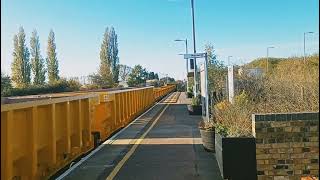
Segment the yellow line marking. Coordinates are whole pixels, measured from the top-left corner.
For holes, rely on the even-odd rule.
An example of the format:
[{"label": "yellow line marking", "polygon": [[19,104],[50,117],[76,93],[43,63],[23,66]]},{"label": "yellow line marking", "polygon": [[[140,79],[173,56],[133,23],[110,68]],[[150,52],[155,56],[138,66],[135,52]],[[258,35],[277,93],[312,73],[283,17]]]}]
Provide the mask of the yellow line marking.
[{"label": "yellow line marking", "polygon": [[180,94],[180,92],[174,92],[173,94],[169,96],[166,100],[162,101],[165,103],[176,103],[178,101]]},{"label": "yellow line marking", "polygon": [[165,111],[169,105],[168,103],[166,106],[157,117],[153,122],[151,125],[142,136],[135,141],[133,146],[129,151],[117,165],[112,171],[106,179],[107,180],[112,180],[117,174],[123,166],[125,163],[132,155],[135,151],[136,149],[141,143],[145,137],[154,126],[160,118]]}]

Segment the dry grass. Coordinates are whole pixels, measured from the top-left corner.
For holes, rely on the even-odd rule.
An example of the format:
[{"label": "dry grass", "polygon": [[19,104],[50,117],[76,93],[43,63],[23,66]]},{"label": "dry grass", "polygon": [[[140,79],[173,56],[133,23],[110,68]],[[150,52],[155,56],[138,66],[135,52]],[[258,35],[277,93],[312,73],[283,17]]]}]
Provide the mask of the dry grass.
[{"label": "dry grass", "polygon": [[[251,115],[254,113],[274,113],[297,112],[304,112],[308,111],[319,112],[319,55],[314,55],[307,58],[307,64],[304,63],[301,58],[293,58],[283,59],[275,62],[267,75],[260,78],[257,78],[246,76],[239,77],[238,82],[239,88],[236,95],[234,104],[230,104],[225,101],[218,104],[214,107],[214,112],[215,122],[227,128],[229,137],[251,136]],[[254,63],[259,67],[259,62],[255,61]]]},{"label": "dry grass", "polygon": [[279,63],[267,77],[266,76],[264,87],[264,102],[260,102],[258,112],[274,113],[287,112],[315,111],[319,111],[319,57],[315,57],[309,58],[306,64],[300,59],[290,59],[279,62]]},{"label": "dry grass", "polygon": [[216,105],[214,110],[215,114],[215,118],[216,126],[220,126],[227,129],[226,130],[227,136],[232,137],[246,137],[251,136],[251,121],[249,121],[249,120],[254,109],[254,108],[250,103],[248,100],[248,95],[243,92],[242,94],[241,94],[235,98],[235,102],[232,104],[226,101],[221,102]]}]

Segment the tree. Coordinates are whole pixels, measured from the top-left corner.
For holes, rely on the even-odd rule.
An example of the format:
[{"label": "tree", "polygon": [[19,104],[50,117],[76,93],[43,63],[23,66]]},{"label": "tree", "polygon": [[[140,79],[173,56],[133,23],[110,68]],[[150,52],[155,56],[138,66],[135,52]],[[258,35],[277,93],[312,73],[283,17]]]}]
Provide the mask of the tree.
[{"label": "tree", "polygon": [[21,88],[26,87],[30,84],[31,78],[31,70],[29,56],[29,52],[25,42],[25,33],[23,27],[19,27],[19,34],[14,36],[14,45],[13,60],[11,70],[12,68],[12,79],[16,87]]},{"label": "tree", "polygon": [[208,57],[208,80],[209,90],[212,91],[221,92],[222,90],[225,86],[225,78],[227,74],[227,70],[225,66],[220,62],[217,59],[213,45],[209,44],[208,43],[205,47],[205,52],[207,53]]},{"label": "tree", "polygon": [[120,64],[119,67],[119,75],[122,81],[127,81],[130,73],[131,73],[132,69],[132,68],[126,65],[124,65]]},{"label": "tree", "polygon": [[140,65],[136,65],[132,70],[132,71],[129,76],[128,81],[128,85],[131,86],[140,86],[145,83],[147,78],[146,77],[146,69],[144,68]]},{"label": "tree", "polygon": [[101,78],[102,84],[102,86],[107,87],[112,87],[114,84],[113,77],[111,69],[111,61],[110,50],[111,50],[109,45],[109,32],[108,28],[106,28],[101,46],[100,53],[100,61],[99,74]]},{"label": "tree", "polygon": [[155,73],[154,72],[150,72],[148,76],[148,80],[152,80],[155,79]]},{"label": "tree", "polygon": [[155,79],[159,80],[159,76],[157,72],[155,75]]},{"label": "tree", "polygon": [[109,50],[110,54],[109,56],[111,59],[110,58],[111,65],[111,70],[113,78],[113,82],[116,82],[117,84],[119,77],[119,65],[118,48],[117,35],[113,27],[111,27],[109,34],[108,44],[110,45],[107,47],[111,50]]},{"label": "tree", "polygon": [[170,77],[164,77],[159,80],[162,81],[164,84],[169,83],[175,82],[175,79]]},{"label": "tree", "polygon": [[1,72],[1,96],[5,95],[8,91],[12,88],[11,81],[10,77]]},{"label": "tree", "polygon": [[90,73],[89,78],[90,84],[95,85],[99,87],[101,87],[103,85],[103,81],[100,75],[95,73],[91,74]]},{"label": "tree", "polygon": [[45,75],[46,71],[44,67],[44,60],[41,56],[40,51],[40,46],[39,37],[36,30],[35,29],[32,33],[32,36],[30,40],[31,52],[31,65],[34,78],[33,79],[33,84],[36,85],[43,85],[45,82]]},{"label": "tree", "polygon": [[51,29],[49,35],[48,39],[47,56],[47,60],[46,58],[47,64],[48,76],[49,84],[52,84],[58,80],[59,80],[59,73],[57,56],[56,49],[55,39],[55,35],[53,31]]}]

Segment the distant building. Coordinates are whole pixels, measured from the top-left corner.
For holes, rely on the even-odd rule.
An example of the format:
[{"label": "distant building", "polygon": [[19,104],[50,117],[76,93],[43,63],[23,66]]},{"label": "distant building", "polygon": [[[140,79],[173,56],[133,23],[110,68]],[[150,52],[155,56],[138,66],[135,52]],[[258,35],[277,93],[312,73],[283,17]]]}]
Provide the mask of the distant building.
[{"label": "distant building", "polygon": [[258,77],[262,76],[263,72],[264,71],[260,68],[242,68],[242,67],[238,69],[238,74],[239,76],[246,75],[253,77]]},{"label": "distant building", "polygon": [[119,86],[125,87],[129,87],[127,83],[127,81],[120,81],[118,85]]},{"label": "distant building", "polygon": [[158,79],[155,79],[151,80],[146,80],[146,86],[155,86],[155,87],[159,85],[159,80]]}]

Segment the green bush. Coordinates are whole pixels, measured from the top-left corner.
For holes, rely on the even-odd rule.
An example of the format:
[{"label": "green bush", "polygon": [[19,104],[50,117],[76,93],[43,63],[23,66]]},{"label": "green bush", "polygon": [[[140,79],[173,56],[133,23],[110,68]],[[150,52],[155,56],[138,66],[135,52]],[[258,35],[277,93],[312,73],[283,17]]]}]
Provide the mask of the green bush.
[{"label": "green bush", "polygon": [[228,128],[224,125],[220,123],[216,123],[214,124],[216,133],[217,133],[223,136],[223,137],[227,137],[229,133],[228,132]]},{"label": "green bush", "polygon": [[12,88],[11,81],[10,77],[6,75],[1,72],[1,96],[3,96],[3,95],[8,93],[8,90],[9,92]]},{"label": "green bush", "polygon": [[193,106],[197,106],[201,105],[201,96],[199,95],[196,97],[192,97],[192,100],[191,105]]},{"label": "green bush", "polygon": [[254,109],[253,105],[249,103],[248,95],[246,93],[242,92],[239,96],[235,96],[235,100],[233,104],[230,103],[226,101],[221,102],[215,105],[213,110],[215,113],[214,115],[215,125],[218,133],[224,136],[229,137],[251,137],[252,135],[251,113],[252,115]]},{"label": "green bush", "polygon": [[3,97],[16,96],[35,95],[53,93],[66,92],[77,91],[80,89],[81,85],[79,82],[73,79],[69,80],[63,79],[61,79],[50,85],[46,84],[46,85],[37,86],[33,85],[26,88],[13,88],[7,91],[2,94]]}]

